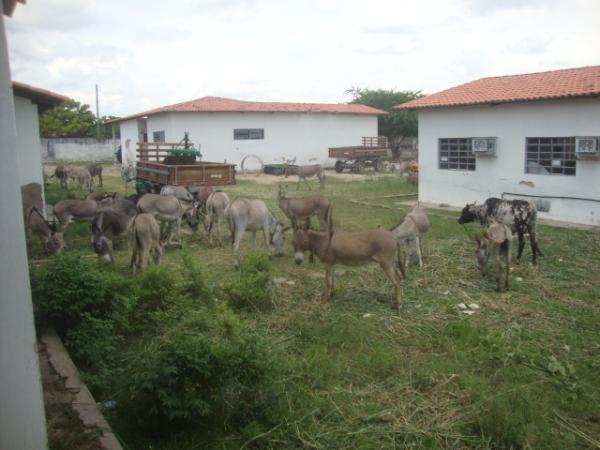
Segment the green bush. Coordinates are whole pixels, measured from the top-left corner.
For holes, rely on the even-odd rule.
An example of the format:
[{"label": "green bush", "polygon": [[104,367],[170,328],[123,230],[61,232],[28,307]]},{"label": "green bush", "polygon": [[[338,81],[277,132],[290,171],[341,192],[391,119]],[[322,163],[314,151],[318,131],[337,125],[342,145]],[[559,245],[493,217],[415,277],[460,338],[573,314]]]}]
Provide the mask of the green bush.
[{"label": "green bush", "polygon": [[88,313],[84,313],[79,324],[68,331],[65,340],[65,344],[70,354],[77,362],[78,367],[84,380],[92,390],[97,392],[111,385],[114,378],[119,376],[120,370],[116,361],[117,352],[124,341],[123,335],[117,332],[117,322],[110,319],[95,318]]},{"label": "green bush", "polygon": [[229,308],[223,304],[215,308],[202,307],[198,310],[189,310],[176,321],[164,323],[162,331],[141,350],[132,355],[128,369],[129,388],[128,415],[132,413],[144,422],[151,423],[153,419],[190,422],[211,417],[223,421],[239,419],[248,422],[256,416],[263,398],[262,392],[268,385],[273,369],[265,342],[252,332],[248,330]]},{"label": "green bush", "polygon": [[49,319],[60,334],[64,335],[68,329],[76,327],[82,320],[85,314],[98,318],[106,318],[113,314],[116,298],[113,288],[113,275],[103,271],[96,263],[66,254],[62,254],[48,260],[47,264],[40,269],[32,273],[32,297],[37,310],[38,317]]},{"label": "green bush", "polygon": [[271,275],[272,263],[268,255],[257,253],[252,253],[241,259],[238,273],[233,280],[223,285],[222,290],[224,297],[233,308],[238,309],[263,310],[270,308],[273,304],[272,298],[273,292]]},{"label": "green bush", "polygon": [[206,282],[203,273],[203,269],[198,261],[185,252],[182,256],[183,270],[184,279],[182,288],[181,290],[193,300],[200,300],[209,305],[214,305],[214,296],[212,291]]}]

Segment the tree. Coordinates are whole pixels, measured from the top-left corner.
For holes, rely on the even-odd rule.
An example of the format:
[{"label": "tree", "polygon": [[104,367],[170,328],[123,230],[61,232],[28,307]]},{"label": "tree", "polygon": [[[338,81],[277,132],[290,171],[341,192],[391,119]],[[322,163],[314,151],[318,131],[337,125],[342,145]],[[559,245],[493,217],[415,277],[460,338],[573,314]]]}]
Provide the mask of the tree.
[{"label": "tree", "polygon": [[418,133],[418,127],[417,116],[414,111],[391,109],[395,106],[422,96],[421,91],[400,91],[380,89],[375,90],[354,87],[345,91],[354,98],[350,103],[359,104],[363,104],[386,111],[388,115],[378,117],[379,134],[387,137],[395,157],[399,156],[398,154],[400,144],[405,137],[417,137]]},{"label": "tree", "polygon": [[40,115],[39,124],[42,137],[86,137],[90,135],[90,132],[96,124],[96,119],[94,115],[90,110],[87,104],[83,105],[76,101],[69,99],[50,110],[46,111]]}]

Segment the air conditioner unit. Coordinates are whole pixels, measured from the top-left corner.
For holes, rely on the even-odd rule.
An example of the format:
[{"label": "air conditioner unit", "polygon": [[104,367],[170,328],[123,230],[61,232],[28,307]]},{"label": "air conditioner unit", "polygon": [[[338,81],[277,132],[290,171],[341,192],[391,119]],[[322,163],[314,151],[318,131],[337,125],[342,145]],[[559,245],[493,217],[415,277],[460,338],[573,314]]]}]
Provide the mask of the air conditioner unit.
[{"label": "air conditioner unit", "polygon": [[496,152],[496,144],[497,140],[496,137],[472,137],[471,140],[471,145],[473,154],[480,156],[495,156]]},{"label": "air conditioner unit", "polygon": [[589,154],[594,155],[600,153],[599,142],[599,137],[576,137],[576,146],[575,151],[579,154]]}]

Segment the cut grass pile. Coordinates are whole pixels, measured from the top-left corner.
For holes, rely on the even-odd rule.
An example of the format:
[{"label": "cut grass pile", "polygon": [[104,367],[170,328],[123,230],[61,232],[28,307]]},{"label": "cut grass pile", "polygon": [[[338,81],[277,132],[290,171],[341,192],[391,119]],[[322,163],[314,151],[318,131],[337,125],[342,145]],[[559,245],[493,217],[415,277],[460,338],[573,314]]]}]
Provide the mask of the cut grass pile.
[{"label": "cut grass pile", "polygon": [[[521,263],[511,271],[511,290],[497,294],[491,270],[483,280],[475,268],[474,247],[451,211],[431,216],[432,227],[424,242],[426,265],[420,271],[413,261],[403,288],[403,305],[399,316],[390,309],[393,287],[376,264],[359,268],[337,267],[336,290],[332,303],[322,303],[319,298],[324,282],[322,264],[295,266],[288,235],[287,256],[272,259],[272,282],[264,285],[269,298],[247,307],[231,304],[245,326],[270,342],[286,359],[273,383],[274,397],[269,417],[239,426],[222,421],[159,429],[153,434],[138,433],[116,412],[109,415],[113,426],[129,448],[175,449],[210,448],[597,448],[600,444],[600,279],[600,232],[539,226],[540,246],[545,255],[537,268],[530,265],[530,250],[527,246]],[[396,225],[405,213],[394,208],[400,200],[382,199],[375,202],[390,208],[373,208],[351,202],[356,198],[411,193],[415,188],[396,177],[375,177],[361,181],[340,181],[329,177],[323,194],[333,201],[335,226],[353,230]],[[167,250],[163,266],[177,275],[177,283],[189,282],[190,272],[183,267],[191,260],[200,263],[201,282],[188,288],[215,292],[219,303],[228,295],[238,295],[241,286],[229,247],[209,248],[204,233],[185,235],[185,264],[178,249]],[[241,183],[223,188],[232,199],[239,196],[263,199],[278,218],[284,218],[276,203],[277,184]],[[87,225],[71,225],[66,233],[67,253],[93,259]],[[123,397],[121,380],[116,380],[97,393],[99,402]],[[127,250],[124,242],[116,246],[114,272],[127,275]],[[150,332],[131,334],[117,357],[153,338]],[[123,190],[122,180],[106,176],[104,190]],[[50,203],[66,195],[54,184],[46,190]],[[456,305],[476,303],[480,307],[469,317]],[[249,249],[251,238],[247,234],[242,244],[244,254]],[[37,244],[32,254],[36,266],[40,264]],[[195,305],[187,300],[181,304],[193,312]],[[296,195],[295,184],[290,182],[289,195]],[[265,248],[259,235],[259,250]]]}]

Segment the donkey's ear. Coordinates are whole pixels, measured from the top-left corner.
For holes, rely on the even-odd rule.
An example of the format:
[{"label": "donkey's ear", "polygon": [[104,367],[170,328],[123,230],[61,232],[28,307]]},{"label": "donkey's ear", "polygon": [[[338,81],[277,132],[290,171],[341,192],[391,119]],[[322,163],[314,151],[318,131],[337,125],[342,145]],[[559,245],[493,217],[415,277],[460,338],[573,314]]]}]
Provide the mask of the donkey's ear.
[{"label": "donkey's ear", "polygon": [[290,229],[290,228],[289,226],[285,226],[282,230],[282,233]]}]

